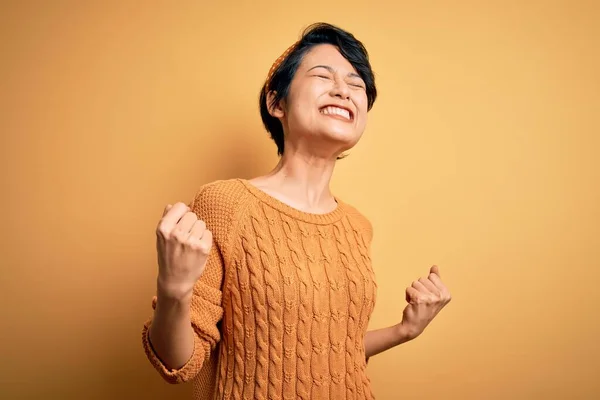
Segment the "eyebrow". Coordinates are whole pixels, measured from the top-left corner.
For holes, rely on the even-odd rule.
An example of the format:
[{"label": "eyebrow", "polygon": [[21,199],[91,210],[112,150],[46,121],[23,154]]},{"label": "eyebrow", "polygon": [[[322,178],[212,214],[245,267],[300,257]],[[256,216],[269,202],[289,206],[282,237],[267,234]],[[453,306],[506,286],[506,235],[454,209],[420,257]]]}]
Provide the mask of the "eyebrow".
[{"label": "eyebrow", "polygon": [[[309,69],[307,72],[309,72],[314,69],[319,68],[323,68],[333,74],[335,71],[331,66],[323,65],[316,65]],[[349,77],[362,79],[362,77],[356,73],[354,72],[352,72],[347,75]]]}]

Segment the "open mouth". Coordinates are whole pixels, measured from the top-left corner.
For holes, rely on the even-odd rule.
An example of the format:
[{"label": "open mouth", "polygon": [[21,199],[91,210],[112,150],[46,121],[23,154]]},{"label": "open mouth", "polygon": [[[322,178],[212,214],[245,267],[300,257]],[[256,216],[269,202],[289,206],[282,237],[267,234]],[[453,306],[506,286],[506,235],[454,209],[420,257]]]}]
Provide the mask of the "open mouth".
[{"label": "open mouth", "polygon": [[331,106],[326,106],[320,109],[320,113],[322,114],[340,118],[347,121],[352,121],[354,117],[353,112],[348,109],[343,107],[335,106],[329,105]]}]

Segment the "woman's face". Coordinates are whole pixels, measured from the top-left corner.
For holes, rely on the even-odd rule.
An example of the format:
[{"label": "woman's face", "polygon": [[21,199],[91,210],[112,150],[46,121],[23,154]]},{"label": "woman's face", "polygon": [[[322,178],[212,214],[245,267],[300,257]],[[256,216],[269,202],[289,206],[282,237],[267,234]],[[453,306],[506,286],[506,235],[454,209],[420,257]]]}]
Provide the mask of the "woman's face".
[{"label": "woman's face", "polygon": [[366,127],[368,102],[365,84],[349,61],[344,58],[334,46],[325,44],[316,46],[306,53],[292,81],[288,96],[282,107],[274,111],[274,115],[281,119],[285,130],[286,142],[303,142],[310,147],[317,146],[324,153],[336,155],[351,148],[358,142]]}]

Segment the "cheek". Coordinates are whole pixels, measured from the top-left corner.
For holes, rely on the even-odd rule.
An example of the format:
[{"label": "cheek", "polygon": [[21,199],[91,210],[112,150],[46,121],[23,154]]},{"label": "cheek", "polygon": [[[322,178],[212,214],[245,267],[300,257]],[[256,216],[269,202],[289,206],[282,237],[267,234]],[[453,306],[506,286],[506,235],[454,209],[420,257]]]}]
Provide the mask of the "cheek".
[{"label": "cheek", "polygon": [[303,125],[312,124],[316,117],[315,112],[318,112],[315,102],[316,94],[309,88],[301,88],[305,90],[297,90],[294,94],[293,98],[291,98],[291,107],[290,111],[294,115],[290,115],[290,119],[294,120],[294,124],[299,124]]},{"label": "cheek", "polygon": [[362,97],[359,101],[355,102],[358,114],[359,114],[361,125],[363,122],[364,124],[367,117],[368,109],[367,111],[368,105],[368,104],[366,96],[365,96],[363,101]]},{"label": "cheek", "polygon": [[359,91],[353,96],[353,100],[357,108],[361,109],[366,111],[368,104],[368,100],[367,95],[365,91]]},{"label": "cheek", "polygon": [[294,112],[301,112],[305,109],[307,104],[310,104],[310,100],[312,97],[311,89],[304,86],[300,86],[296,87],[290,87],[290,93],[288,99],[290,105]]},{"label": "cheek", "polygon": [[289,109],[288,120],[289,125],[292,129],[297,128],[307,128],[313,124],[314,116],[310,112],[310,108],[302,105],[303,104],[301,101],[296,103]]}]

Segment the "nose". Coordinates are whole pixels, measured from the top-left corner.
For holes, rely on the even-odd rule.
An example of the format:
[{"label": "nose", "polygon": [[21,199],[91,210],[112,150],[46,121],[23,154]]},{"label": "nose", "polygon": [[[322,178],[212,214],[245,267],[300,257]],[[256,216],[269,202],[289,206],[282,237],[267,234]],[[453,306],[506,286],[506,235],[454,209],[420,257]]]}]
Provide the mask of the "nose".
[{"label": "nose", "polygon": [[344,100],[348,100],[350,97],[350,89],[347,84],[343,79],[335,79],[335,83],[332,87],[330,93],[331,97],[337,97]]}]

